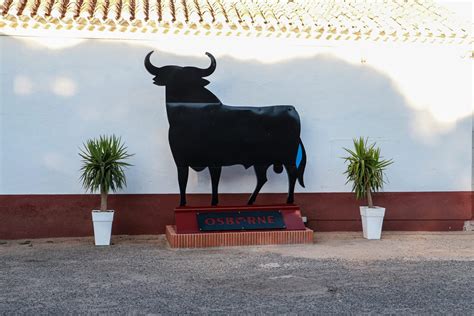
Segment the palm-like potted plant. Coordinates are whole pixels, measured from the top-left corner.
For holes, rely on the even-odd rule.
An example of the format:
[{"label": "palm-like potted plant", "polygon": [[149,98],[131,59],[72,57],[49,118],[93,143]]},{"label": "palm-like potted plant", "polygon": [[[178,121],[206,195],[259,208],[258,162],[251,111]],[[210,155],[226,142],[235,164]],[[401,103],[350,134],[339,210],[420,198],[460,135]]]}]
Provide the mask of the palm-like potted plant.
[{"label": "palm-like potted plant", "polygon": [[113,136],[102,136],[87,140],[79,154],[82,159],[83,164],[80,170],[82,173],[80,178],[86,191],[95,192],[99,191],[101,197],[100,210],[93,210],[92,213],[95,242],[96,245],[110,245],[110,240],[114,210],[108,210],[107,205],[107,198],[110,191],[114,192],[126,186],[126,179],[124,169],[131,165],[124,161],[134,155],[127,153],[127,149],[118,137]]},{"label": "palm-like potted plant", "polygon": [[393,163],[393,160],[383,160],[380,154],[380,148],[376,147],[376,143],[369,145],[367,139],[361,138],[353,140],[354,146],[353,150],[345,148],[343,149],[350,155],[343,158],[347,164],[347,169],[344,174],[347,176],[347,183],[352,182],[352,190],[355,194],[357,199],[367,198],[368,206],[361,206],[360,211],[362,222],[364,237],[368,239],[380,239],[383,220],[385,212],[385,208],[373,205],[372,193],[381,190],[385,182],[384,176],[384,172],[387,167]]}]

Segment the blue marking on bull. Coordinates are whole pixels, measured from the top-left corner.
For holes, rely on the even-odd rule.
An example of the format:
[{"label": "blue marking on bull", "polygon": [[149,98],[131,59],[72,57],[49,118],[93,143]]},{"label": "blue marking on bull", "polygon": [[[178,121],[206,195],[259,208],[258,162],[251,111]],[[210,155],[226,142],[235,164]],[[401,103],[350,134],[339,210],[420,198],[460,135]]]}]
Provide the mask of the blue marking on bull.
[{"label": "blue marking on bull", "polygon": [[299,144],[297,152],[296,161],[296,167],[298,168],[301,162],[303,157],[303,153],[301,144]]}]

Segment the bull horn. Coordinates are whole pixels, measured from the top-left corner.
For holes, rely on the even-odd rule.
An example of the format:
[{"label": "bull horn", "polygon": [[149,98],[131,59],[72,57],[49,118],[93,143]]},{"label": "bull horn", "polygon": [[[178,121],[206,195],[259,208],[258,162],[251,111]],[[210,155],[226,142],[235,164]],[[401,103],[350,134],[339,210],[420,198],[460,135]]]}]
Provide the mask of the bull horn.
[{"label": "bull horn", "polygon": [[211,59],[211,65],[206,69],[199,69],[200,71],[200,76],[202,77],[206,77],[210,75],[215,71],[216,67],[216,61],[213,55],[207,52],[206,51],[206,55]]},{"label": "bull horn", "polygon": [[160,68],[153,65],[150,60],[150,57],[153,52],[153,50],[146,55],[144,63],[146,70],[151,74],[156,76],[159,74],[160,70]]}]

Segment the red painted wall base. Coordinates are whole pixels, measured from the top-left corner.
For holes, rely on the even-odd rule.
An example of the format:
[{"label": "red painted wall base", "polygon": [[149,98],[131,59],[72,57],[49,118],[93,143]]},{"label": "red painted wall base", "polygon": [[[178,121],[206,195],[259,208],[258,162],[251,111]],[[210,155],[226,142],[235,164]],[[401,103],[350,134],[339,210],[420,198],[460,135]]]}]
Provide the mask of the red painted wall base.
[{"label": "red painted wall base", "polygon": [[[92,236],[91,210],[99,208],[100,200],[97,195],[0,195],[0,239],[9,239]],[[424,231],[437,231],[462,230],[464,221],[472,219],[472,205],[473,193],[469,192],[414,192],[380,193],[375,196],[375,203],[386,208],[383,230]],[[109,208],[116,210],[113,226],[113,234],[165,234],[165,226],[174,224],[174,209],[179,203],[179,194],[123,194],[125,195],[110,195]],[[298,193],[294,202],[299,205],[303,216],[308,218],[307,226],[316,231],[361,231],[359,204],[352,193]],[[245,205],[249,194],[222,194],[220,197],[221,205]],[[257,205],[281,203],[286,199],[285,194],[262,194],[258,196]],[[188,199],[189,205],[210,205],[210,194],[189,194]]]}]

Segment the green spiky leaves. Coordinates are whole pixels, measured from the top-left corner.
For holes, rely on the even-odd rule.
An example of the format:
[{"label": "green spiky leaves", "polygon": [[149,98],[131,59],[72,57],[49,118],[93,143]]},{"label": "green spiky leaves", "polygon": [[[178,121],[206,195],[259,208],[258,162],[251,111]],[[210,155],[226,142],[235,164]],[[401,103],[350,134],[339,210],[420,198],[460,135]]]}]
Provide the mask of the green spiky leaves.
[{"label": "green spiky leaves", "polygon": [[350,155],[343,158],[347,164],[347,169],[344,174],[348,177],[346,183],[353,182],[352,191],[356,193],[356,198],[359,199],[368,198],[370,207],[373,207],[371,199],[371,192],[376,192],[382,189],[384,182],[384,170],[393,163],[393,160],[383,160],[380,154],[380,148],[376,147],[375,143],[368,145],[368,139],[361,138],[353,140],[354,148],[353,150],[345,148],[343,149]]},{"label": "green spiky leaves", "polygon": [[114,192],[126,186],[126,180],[124,168],[132,166],[124,161],[134,155],[127,153],[127,149],[121,141],[121,138],[113,136],[100,136],[97,140],[96,138],[87,140],[79,154],[82,159],[83,165],[80,170],[82,173],[80,179],[84,188],[88,191],[93,192],[98,191],[102,194],[107,194],[110,190]]}]

